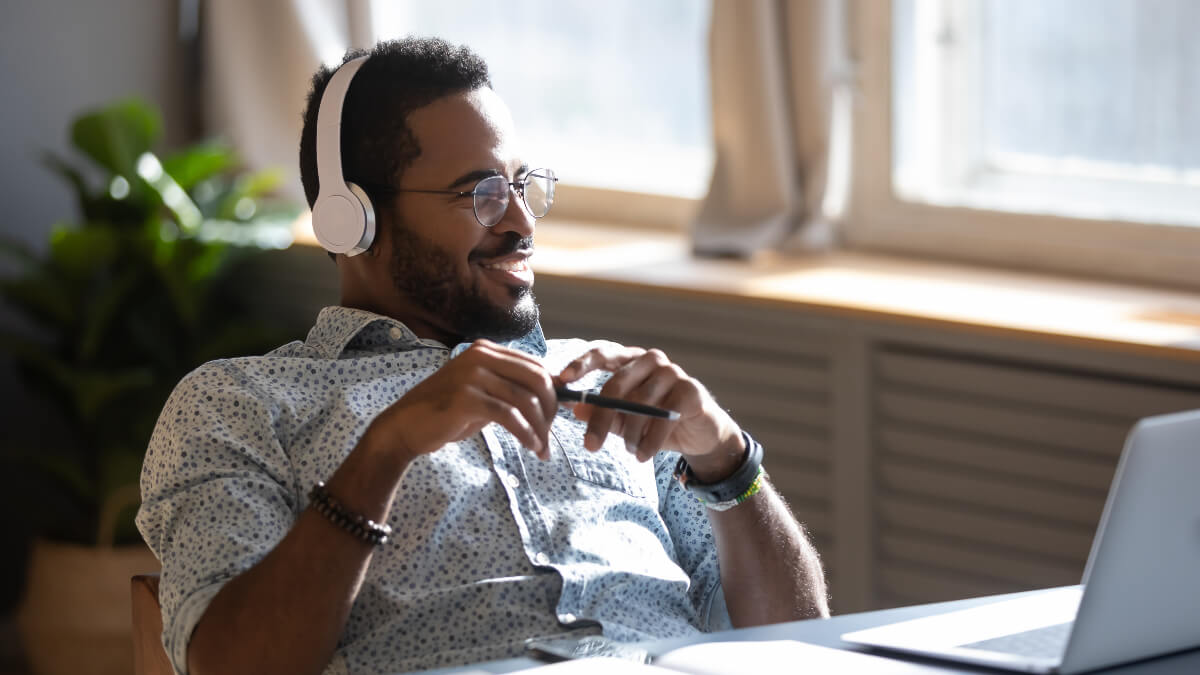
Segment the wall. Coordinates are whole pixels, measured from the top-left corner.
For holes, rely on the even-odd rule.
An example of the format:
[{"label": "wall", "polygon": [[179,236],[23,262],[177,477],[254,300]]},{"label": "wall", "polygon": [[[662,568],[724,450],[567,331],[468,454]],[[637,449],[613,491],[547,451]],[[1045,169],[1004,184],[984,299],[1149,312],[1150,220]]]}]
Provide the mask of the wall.
[{"label": "wall", "polygon": [[[40,165],[39,154],[48,149],[65,156],[68,152],[68,124],[77,111],[125,96],[139,96],[158,104],[164,111],[168,144],[179,144],[191,136],[198,120],[189,112],[191,95],[184,51],[177,41],[180,11],[175,2],[159,0],[108,0],[82,3],[76,0],[38,0],[34,2],[7,2],[0,26],[0,82],[4,103],[0,110],[0,199],[5,205],[0,232],[41,249],[52,224],[75,217],[71,194],[58,178]],[[7,441],[43,438],[51,424],[21,390],[7,360],[0,360],[0,426]],[[11,669],[16,656],[11,625],[5,618],[17,600],[23,572],[25,546],[21,536],[8,532],[0,565],[0,672]],[[0,330],[16,328],[14,316],[0,304]],[[0,273],[10,269],[0,264]]]}]

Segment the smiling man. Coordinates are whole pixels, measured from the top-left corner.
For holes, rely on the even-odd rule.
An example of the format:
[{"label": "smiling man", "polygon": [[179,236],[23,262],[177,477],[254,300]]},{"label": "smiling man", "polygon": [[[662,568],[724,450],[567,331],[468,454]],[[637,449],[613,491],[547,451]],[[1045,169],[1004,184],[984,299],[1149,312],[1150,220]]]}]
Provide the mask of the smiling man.
[{"label": "smiling man", "polygon": [[[341,304],[322,311],[306,340],[281,347],[268,355],[207,363],[180,382],[163,411],[145,458],[138,526],[163,565],[161,583],[165,646],[179,673],[387,673],[518,656],[527,637],[602,634],[630,642],[828,614],[818,555],[761,470],[763,449],[725,413],[704,388],[658,350],[542,337],[529,262],[536,222],[553,204],[555,175],[520,156],[510,113],[492,88],[481,59],[436,39],[408,39],[349,54],[342,69],[317,72],[306,111],[299,163],[320,239],[330,174],[359,186],[366,194],[375,227],[356,245],[332,245],[341,284]],[[678,420],[654,419],[583,405],[561,408],[554,389],[565,384],[679,412]],[[331,157],[322,102],[344,96]]]}]

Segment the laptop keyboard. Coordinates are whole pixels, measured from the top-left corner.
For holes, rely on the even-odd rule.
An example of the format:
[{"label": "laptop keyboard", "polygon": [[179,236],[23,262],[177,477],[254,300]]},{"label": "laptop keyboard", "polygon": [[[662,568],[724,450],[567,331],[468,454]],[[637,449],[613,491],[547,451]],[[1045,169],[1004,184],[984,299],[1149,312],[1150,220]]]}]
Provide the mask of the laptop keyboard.
[{"label": "laptop keyboard", "polygon": [[1059,659],[1063,656],[1073,621],[1028,631],[994,638],[969,644],[959,645],[960,647],[1013,654],[1036,658]]}]

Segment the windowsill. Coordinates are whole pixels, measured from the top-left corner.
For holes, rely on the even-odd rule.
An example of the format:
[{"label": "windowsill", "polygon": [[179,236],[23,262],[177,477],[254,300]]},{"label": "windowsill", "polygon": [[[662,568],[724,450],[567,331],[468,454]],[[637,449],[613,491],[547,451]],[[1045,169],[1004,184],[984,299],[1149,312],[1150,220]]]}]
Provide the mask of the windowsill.
[{"label": "windowsill", "polygon": [[1200,295],[1141,286],[873,254],[842,251],[810,256],[763,254],[749,261],[698,259],[691,257],[686,234],[563,222],[545,222],[539,225],[533,268],[543,278],[559,278],[631,288],[650,288],[697,296],[727,299],[804,309],[818,313],[939,326],[1162,357],[1200,361]]}]

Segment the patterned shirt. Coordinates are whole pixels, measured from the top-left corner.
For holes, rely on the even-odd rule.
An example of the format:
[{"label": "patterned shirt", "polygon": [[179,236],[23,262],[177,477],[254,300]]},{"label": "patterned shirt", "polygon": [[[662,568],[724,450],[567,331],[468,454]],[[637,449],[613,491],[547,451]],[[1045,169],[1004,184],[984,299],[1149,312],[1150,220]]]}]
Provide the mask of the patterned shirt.
[{"label": "patterned shirt", "polygon": [[[414,459],[398,489],[387,521],[395,530],[394,538],[374,554],[327,673],[386,673],[455,665],[520,655],[524,639],[601,626],[605,635],[626,642],[729,628],[712,534],[702,506],[671,479],[672,453],[662,453],[652,462],[638,463],[615,435],[595,454],[583,449],[584,425],[562,408],[551,425],[551,461],[541,462],[500,425],[490,424],[474,437]],[[213,361],[190,373],[175,389],[161,414],[144,460],[138,528],[162,564],[160,596],[164,619],[164,644],[177,672],[186,673],[186,647],[196,623],[224,583],[257,563],[282,539],[307,504],[311,485],[332,475],[378,413],[469,346],[450,347],[418,337],[401,322],[360,310],[332,306],[322,311],[308,337],[262,356]],[[539,329],[507,345],[537,356],[553,374],[593,345],[581,340],[545,341]]]}]

